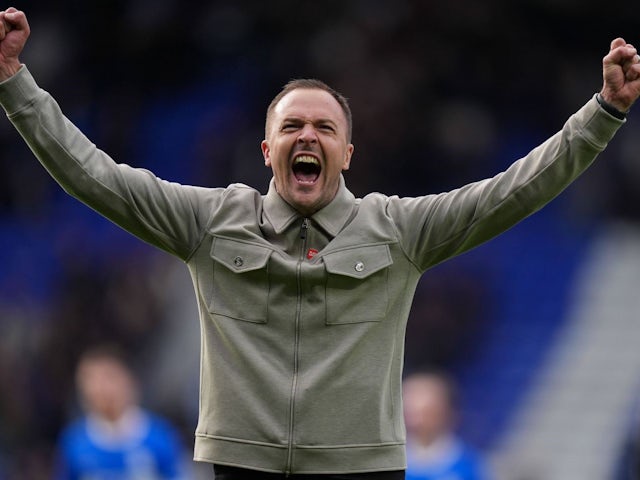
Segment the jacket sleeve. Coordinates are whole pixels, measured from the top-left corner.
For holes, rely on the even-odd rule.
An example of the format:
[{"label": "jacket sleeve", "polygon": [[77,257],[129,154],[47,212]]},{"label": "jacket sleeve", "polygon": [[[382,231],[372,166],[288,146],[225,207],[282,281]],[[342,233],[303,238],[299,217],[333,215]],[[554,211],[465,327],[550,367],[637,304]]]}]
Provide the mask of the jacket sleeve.
[{"label": "jacket sleeve", "polygon": [[39,88],[27,69],[24,65],[17,74],[0,84],[0,102],[11,121],[39,160],[64,190],[139,238],[183,259],[187,258],[200,240],[204,229],[224,193],[224,189],[208,189],[181,185],[159,179],[150,172],[114,162],[109,156],[99,149],[76,127],[65,117],[51,95]]},{"label": "jacket sleeve", "polygon": [[587,168],[604,148],[624,121],[615,118],[601,108],[594,97],[568,120],[560,131],[513,164],[505,171],[491,178],[445,193],[414,198],[389,197],[387,205],[388,215],[393,219],[404,251],[421,272],[447,259],[466,251],[498,235],[541,208],[556,196]]}]

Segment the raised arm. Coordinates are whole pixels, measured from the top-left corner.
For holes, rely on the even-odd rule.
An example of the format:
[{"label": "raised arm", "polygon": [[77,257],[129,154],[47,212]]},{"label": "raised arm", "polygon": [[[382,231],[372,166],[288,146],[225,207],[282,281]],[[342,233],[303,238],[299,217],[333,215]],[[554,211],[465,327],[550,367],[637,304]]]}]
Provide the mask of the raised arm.
[{"label": "raised arm", "polygon": [[601,91],[567,121],[560,131],[503,172],[490,179],[484,180],[447,193],[410,199],[390,199],[389,210],[395,220],[407,253],[420,269],[425,269],[446,259],[468,250],[499,234],[542,207],[557,195],[591,164],[624,122],[625,115],[640,94],[640,59],[635,48],[620,37],[611,43],[610,50],[603,60],[603,85]]},{"label": "raised arm", "polygon": [[223,189],[206,189],[181,185],[159,179],[149,171],[133,168],[125,164],[117,163],[95,145],[65,116],[52,96],[38,86],[25,65],[20,64],[19,56],[27,40],[30,30],[25,14],[11,7],[0,13],[0,104],[13,124],[41,163],[64,190],[134,235],[182,259],[186,259],[198,243],[223,196]]}]

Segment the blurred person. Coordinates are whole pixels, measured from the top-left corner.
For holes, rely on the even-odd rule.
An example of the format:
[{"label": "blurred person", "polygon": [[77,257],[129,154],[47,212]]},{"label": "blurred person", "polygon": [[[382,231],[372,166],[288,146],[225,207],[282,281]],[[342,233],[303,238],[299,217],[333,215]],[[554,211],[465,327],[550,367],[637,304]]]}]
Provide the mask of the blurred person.
[{"label": "blurred person", "polygon": [[488,478],[483,460],[478,453],[459,438],[455,432],[458,419],[457,402],[457,388],[452,378],[442,372],[431,371],[422,373],[415,373],[407,377],[403,383],[403,399],[405,422],[407,433],[407,461],[406,480],[487,480]]},{"label": "blurred person", "polygon": [[91,348],[81,356],[76,369],[76,382],[80,403],[85,415],[65,428],[60,437],[58,459],[55,475],[56,480],[128,480],[179,479],[184,478],[183,447],[175,430],[167,421],[143,409],[140,405],[138,382],[119,351],[111,347],[105,346]]},{"label": "blurred person", "polygon": [[51,95],[39,87],[19,57],[31,31],[24,13],[12,8],[0,13],[0,105],[40,161],[65,190],[137,237],[185,261],[193,280],[201,322],[201,391],[194,459],[214,464],[214,473],[221,479],[302,477],[321,474],[327,478],[402,479],[406,465],[401,390],[405,327],[417,281],[429,268],[489,240],[547,204],[588,167],[611,140],[640,94],[640,60],[634,47],[618,37],[603,60],[603,88],[571,116],[560,131],[497,176],[442,194],[408,198],[372,193],[359,200],[346,188],[343,172],[349,169],[353,152],[351,112],[345,97],[318,80],[302,79],[289,82],[268,106],[261,154],[273,176],[266,196],[246,185],[234,184],[222,189],[188,186],[161,180],[148,171],[117,163],[82,134],[64,115]]}]

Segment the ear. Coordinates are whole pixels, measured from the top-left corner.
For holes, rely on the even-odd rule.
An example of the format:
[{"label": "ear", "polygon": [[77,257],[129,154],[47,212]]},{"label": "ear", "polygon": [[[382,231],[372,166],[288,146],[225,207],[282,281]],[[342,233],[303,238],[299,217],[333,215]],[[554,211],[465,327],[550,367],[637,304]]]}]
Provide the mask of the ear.
[{"label": "ear", "polygon": [[265,164],[265,166],[270,167],[271,167],[270,150],[269,145],[267,140],[266,139],[261,142],[261,150],[264,158]]},{"label": "ear", "polygon": [[343,161],[342,170],[344,171],[349,170],[351,158],[354,150],[354,145],[350,143],[350,144],[347,145],[344,162]]}]

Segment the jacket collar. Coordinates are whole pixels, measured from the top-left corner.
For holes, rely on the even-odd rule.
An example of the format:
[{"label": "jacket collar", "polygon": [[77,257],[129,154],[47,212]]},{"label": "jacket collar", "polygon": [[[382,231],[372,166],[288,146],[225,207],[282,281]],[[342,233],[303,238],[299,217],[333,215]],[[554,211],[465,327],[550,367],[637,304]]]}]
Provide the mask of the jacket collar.
[{"label": "jacket collar", "polygon": [[[337,194],[330,203],[310,217],[316,223],[334,237],[340,232],[351,216],[355,202],[355,197],[346,187],[343,175],[340,175],[340,182]],[[268,193],[265,197],[263,206],[265,215],[277,234],[282,233],[293,221],[302,217],[300,213],[291,206],[280,196],[276,190],[274,178],[270,182]]]}]

